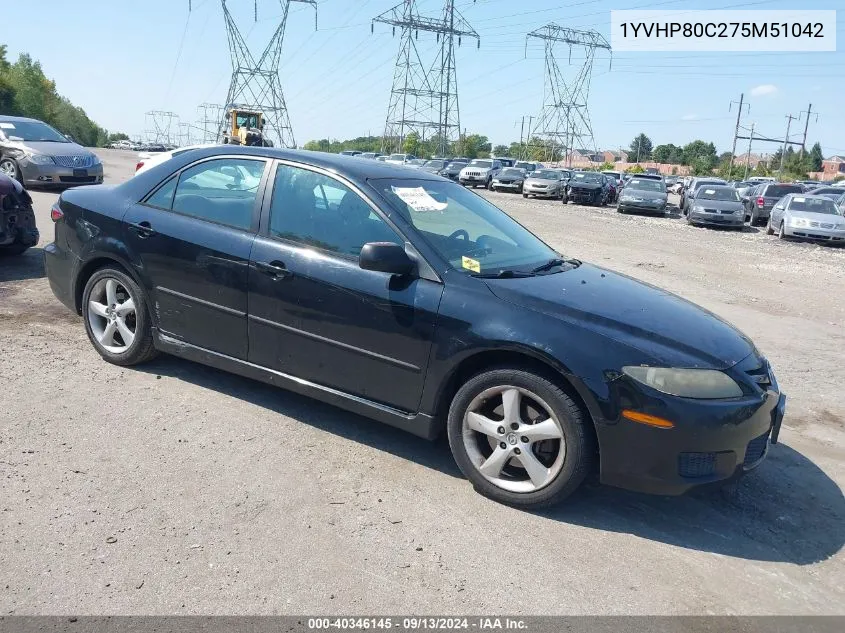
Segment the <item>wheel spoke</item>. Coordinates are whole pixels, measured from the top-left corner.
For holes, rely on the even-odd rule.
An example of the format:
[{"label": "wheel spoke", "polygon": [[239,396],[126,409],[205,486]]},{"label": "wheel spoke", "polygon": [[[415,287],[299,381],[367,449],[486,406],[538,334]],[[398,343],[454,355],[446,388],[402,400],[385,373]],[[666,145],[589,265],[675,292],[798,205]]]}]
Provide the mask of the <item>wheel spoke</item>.
[{"label": "wheel spoke", "polygon": [[89,303],[89,311],[101,317],[107,318],[108,316],[106,312],[107,306],[96,301],[91,300]]},{"label": "wheel spoke", "polygon": [[122,303],[118,304],[116,310],[117,314],[121,316],[125,316],[130,313],[135,311],[135,307],[133,299],[131,297]]},{"label": "wheel spoke", "polygon": [[502,394],[504,422],[508,424],[521,422],[520,412],[521,394],[518,389],[511,388],[504,391]]},{"label": "wheel spoke", "polygon": [[114,335],[116,331],[117,327],[114,321],[110,321],[106,326],[102,334],[98,338],[99,342],[103,345],[109,347],[114,345]]},{"label": "wheel spoke", "polygon": [[527,437],[531,443],[543,440],[552,439],[558,439],[562,438],[562,433],[560,429],[551,418],[532,425],[526,425],[520,430],[520,434]]},{"label": "wheel spoke", "polygon": [[469,412],[467,415],[467,425],[473,430],[492,437],[499,437],[498,429],[502,424],[475,412]]},{"label": "wheel spoke", "polygon": [[122,318],[118,318],[115,322],[116,323],[117,331],[119,332],[124,343],[127,347],[132,344],[134,338],[134,334],[127,326]]},{"label": "wheel spoke", "polygon": [[117,281],[113,279],[106,279],[106,294],[107,302],[109,306],[113,306],[117,304],[117,299],[116,295],[117,291]]},{"label": "wheel spoke", "polygon": [[489,457],[483,462],[479,468],[479,471],[484,475],[488,477],[498,477],[511,455],[510,450],[497,447]]},{"label": "wheel spoke", "polygon": [[524,450],[517,458],[525,469],[535,487],[539,488],[545,484],[549,477],[550,473],[549,469],[540,462],[531,450]]}]

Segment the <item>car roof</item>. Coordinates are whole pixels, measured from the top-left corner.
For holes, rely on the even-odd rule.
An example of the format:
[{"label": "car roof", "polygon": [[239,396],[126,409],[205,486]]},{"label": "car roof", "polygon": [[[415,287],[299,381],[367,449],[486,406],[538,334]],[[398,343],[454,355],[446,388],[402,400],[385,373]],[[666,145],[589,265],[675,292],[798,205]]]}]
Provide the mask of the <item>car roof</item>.
[{"label": "car roof", "polygon": [[43,123],[43,121],[34,118],[13,116],[4,115],[0,115],[0,120],[8,122],[36,122]]}]

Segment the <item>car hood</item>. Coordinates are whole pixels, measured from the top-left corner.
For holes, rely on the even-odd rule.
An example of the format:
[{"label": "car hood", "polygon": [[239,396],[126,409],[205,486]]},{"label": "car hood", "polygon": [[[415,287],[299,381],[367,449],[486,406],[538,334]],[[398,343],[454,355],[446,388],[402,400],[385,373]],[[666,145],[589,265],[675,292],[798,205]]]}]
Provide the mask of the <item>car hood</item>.
[{"label": "car hood", "polygon": [[563,182],[555,179],[550,179],[531,177],[527,177],[525,181],[526,183],[535,184],[555,184]]},{"label": "car hood", "polygon": [[574,180],[570,180],[569,183],[570,186],[575,187],[586,189],[601,189],[601,183],[587,182]]},{"label": "car hood", "polygon": [[648,190],[632,189],[629,187],[622,190],[622,195],[653,199],[654,198],[666,198],[667,194],[664,192],[654,191]]},{"label": "car hood", "polygon": [[825,223],[839,224],[843,222],[843,217],[839,215],[828,214],[803,211],[788,210],[785,214],[792,218],[801,218],[810,221]]},{"label": "car hood", "polygon": [[85,148],[75,143],[63,143],[45,142],[25,141],[23,142],[10,142],[9,145],[28,150],[35,153],[53,156],[82,155],[88,155],[92,153]]},{"label": "car hood", "polygon": [[526,278],[485,280],[491,291],[499,298],[525,308],[534,310],[593,331],[643,352],[654,360],[667,366],[727,369],[755,351],[753,343],[734,327],[708,311],[669,292],[621,274],[588,264],[583,264],[577,268],[564,272]]},{"label": "car hood", "polygon": [[738,201],[729,201],[706,199],[693,199],[692,202],[693,206],[700,206],[704,208],[720,210],[738,210],[736,209],[744,208],[742,203]]}]

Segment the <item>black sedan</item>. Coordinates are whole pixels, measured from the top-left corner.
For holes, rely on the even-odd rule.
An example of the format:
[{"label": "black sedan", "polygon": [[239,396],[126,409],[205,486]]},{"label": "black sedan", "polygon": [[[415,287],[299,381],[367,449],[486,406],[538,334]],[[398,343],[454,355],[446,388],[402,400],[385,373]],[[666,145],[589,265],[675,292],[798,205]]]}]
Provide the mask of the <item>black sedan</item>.
[{"label": "black sedan", "polygon": [[468,161],[460,160],[453,160],[448,162],[444,168],[438,174],[442,176],[454,181],[456,181],[462,169],[468,165]]},{"label": "black sedan", "polygon": [[679,494],[699,484],[729,480],[757,467],[777,438],[785,402],[769,365],[750,340],[718,317],[674,295],[624,276],[559,254],[484,198],[436,175],[352,157],[268,148],[217,146],[184,153],[115,187],[86,187],[64,192],[52,210],[56,240],[45,248],[47,277],[57,298],[80,315],[94,349],[108,362],[131,366],[165,352],[299,392],[431,439],[445,430],[457,464],[479,492],[505,503],[525,507],[557,502],[572,493],[596,464],[605,483],[653,493]]},{"label": "black sedan", "polygon": [[601,206],[606,204],[612,199],[614,190],[611,184],[611,180],[606,175],[596,172],[574,172],[567,186],[566,195],[563,199],[564,204],[570,201],[577,203]]}]

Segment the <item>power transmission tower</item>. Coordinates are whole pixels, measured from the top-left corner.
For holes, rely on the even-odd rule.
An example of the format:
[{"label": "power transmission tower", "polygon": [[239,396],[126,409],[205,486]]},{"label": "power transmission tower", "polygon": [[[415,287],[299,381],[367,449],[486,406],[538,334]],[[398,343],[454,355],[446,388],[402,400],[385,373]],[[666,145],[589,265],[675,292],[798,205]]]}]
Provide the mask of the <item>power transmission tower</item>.
[{"label": "power transmission tower", "polygon": [[[543,107],[533,132],[545,141],[546,160],[554,160],[561,154],[570,167],[572,162],[572,149],[585,148],[596,154],[596,148],[587,105],[594,59],[598,49],[611,50],[611,46],[601,34],[594,30],[586,31],[566,28],[552,23],[526,34],[526,56],[529,37],[545,41],[545,74]],[[562,72],[555,55],[555,44],[564,43],[569,45],[569,73]],[[579,66],[572,66],[572,47],[584,50],[584,62]]]},{"label": "power transmission tower", "polygon": [[[415,132],[423,142],[436,137],[437,154],[441,156],[448,155],[451,144],[460,138],[460,127],[455,50],[455,38],[459,47],[463,37],[475,37],[480,47],[480,38],[456,8],[454,0],[445,0],[442,16],[438,18],[422,16],[414,8],[415,0],[405,0],[376,18],[372,18],[371,32],[376,22],[392,25],[394,34],[397,27],[401,28],[400,48],[396,63],[381,151],[387,153],[401,151],[406,136]],[[437,56],[430,65],[424,61],[417,46],[419,31],[435,33],[439,44]]]},{"label": "power transmission tower", "polygon": [[179,127],[179,117],[176,113],[165,111],[149,111],[145,113],[145,132],[148,142],[164,144],[175,144],[177,140]]},{"label": "power transmission tower", "polygon": [[213,143],[218,141],[217,135],[221,120],[224,118],[223,114],[225,109],[221,104],[203,103],[198,106],[198,128],[202,130],[202,143]]},{"label": "power transmission tower", "polygon": [[[282,11],[277,28],[262,53],[256,60],[241,34],[225,0],[221,0],[224,16],[233,70],[230,85],[224,106],[227,110],[235,106],[263,112],[265,117],[264,135],[277,145],[287,147],[296,146],[279,75],[283,41],[291,2],[299,2],[312,5],[315,10],[315,30],[317,5],[316,0],[279,0]],[[221,138],[228,124],[224,114],[218,122],[217,138]],[[254,14],[257,22],[258,1],[254,0]]]}]

